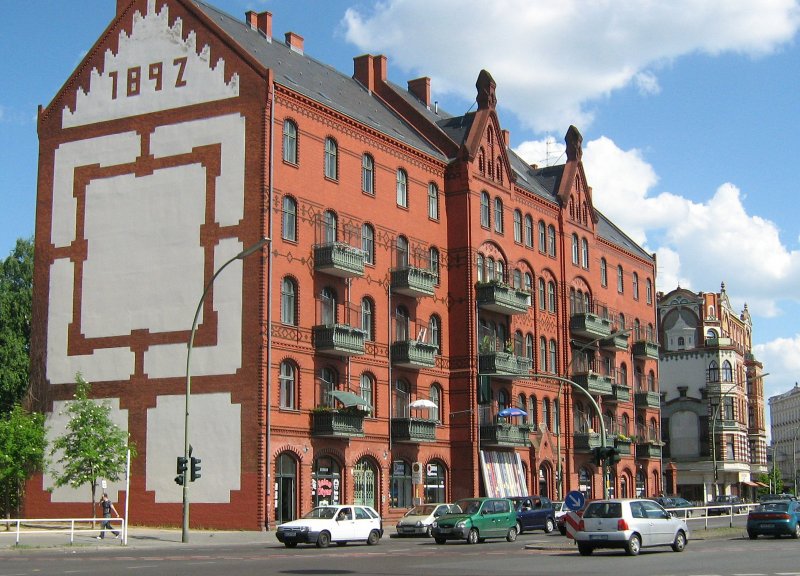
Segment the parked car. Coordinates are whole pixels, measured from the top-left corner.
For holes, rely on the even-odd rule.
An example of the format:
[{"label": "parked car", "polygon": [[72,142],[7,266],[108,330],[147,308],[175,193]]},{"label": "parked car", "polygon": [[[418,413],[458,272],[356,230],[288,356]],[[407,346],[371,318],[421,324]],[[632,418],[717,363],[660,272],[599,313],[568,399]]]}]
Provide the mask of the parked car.
[{"label": "parked car", "polygon": [[759,502],[773,501],[778,500],[798,500],[793,494],[783,493],[778,494],[764,494],[758,497]]},{"label": "parked car", "polygon": [[546,533],[550,533],[556,528],[555,516],[556,512],[552,501],[545,497],[541,496],[521,496],[521,497],[511,497],[517,517],[517,533],[520,534],[526,530],[541,529]]},{"label": "parked car", "polygon": [[517,517],[511,500],[504,498],[469,498],[455,502],[462,512],[447,514],[436,519],[432,525],[432,535],[437,544],[443,544],[448,540],[456,539],[465,540],[470,544],[484,541],[488,538],[497,537],[505,537],[507,541],[512,542],[516,540],[517,534]]},{"label": "parked car", "polygon": [[557,523],[559,518],[563,517],[569,510],[565,506],[563,501],[553,501],[553,505],[555,512],[555,518]]},{"label": "parked car", "polygon": [[795,500],[784,499],[764,502],[749,512],[747,520],[747,532],[750,539],[755,539],[760,535],[771,535],[777,537],[781,535],[789,535],[794,539],[800,538],[800,503]]},{"label": "parked car", "polygon": [[719,495],[708,503],[707,515],[724,515],[734,513],[732,514],[737,514],[748,509],[741,497],[734,495]]},{"label": "parked car", "polygon": [[653,500],[643,499],[610,499],[593,501],[587,505],[580,522],[579,528],[575,535],[579,553],[584,556],[591,555],[596,548],[623,548],[628,555],[637,555],[642,547],[671,546],[674,551],[682,553],[688,542],[690,531],[685,521],[668,512]]},{"label": "parked car", "polygon": [[356,505],[334,505],[316,507],[299,519],[279,525],[276,530],[276,538],[288,548],[296,547],[298,543],[307,543],[314,544],[320,548],[326,548],[332,541],[341,546],[351,541],[363,541],[370,545],[378,544],[383,534],[382,520],[377,512],[371,507]]},{"label": "parked car", "polygon": [[[691,508],[695,507],[693,503],[681,497],[674,496],[672,497],[658,497],[653,499],[655,501],[667,510],[676,512],[679,517],[691,517],[695,511],[690,509]],[[678,510],[682,508],[686,510]]]},{"label": "parked car", "polygon": [[435,519],[445,514],[459,512],[460,510],[454,504],[440,503],[430,503],[416,506],[407,511],[397,524],[396,529],[398,535],[420,535],[431,536],[431,525]]}]

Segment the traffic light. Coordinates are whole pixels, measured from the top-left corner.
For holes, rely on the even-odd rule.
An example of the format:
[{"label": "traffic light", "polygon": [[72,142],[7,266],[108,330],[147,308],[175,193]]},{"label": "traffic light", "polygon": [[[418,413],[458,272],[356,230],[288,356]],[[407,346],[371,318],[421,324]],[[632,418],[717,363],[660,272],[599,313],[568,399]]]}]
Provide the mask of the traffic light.
[{"label": "traffic light", "polygon": [[176,468],[178,476],[175,477],[176,484],[180,485],[184,485],[185,474],[187,470],[187,458],[182,456],[178,456],[177,461]]},{"label": "traffic light", "polygon": [[606,459],[608,464],[610,465],[618,463],[620,461],[621,457],[619,450],[614,446],[610,446],[606,448]]},{"label": "traffic light", "polygon": [[597,466],[601,466],[605,458],[605,453],[606,447],[595,447],[593,450],[594,461]]},{"label": "traffic light", "polygon": [[614,446],[604,446],[593,448],[593,455],[595,464],[600,466],[604,463],[608,465],[616,464],[620,461],[621,457],[619,450]]},{"label": "traffic light", "polygon": [[201,468],[200,464],[201,462],[201,458],[191,457],[191,481],[193,482],[202,476],[200,473]]}]

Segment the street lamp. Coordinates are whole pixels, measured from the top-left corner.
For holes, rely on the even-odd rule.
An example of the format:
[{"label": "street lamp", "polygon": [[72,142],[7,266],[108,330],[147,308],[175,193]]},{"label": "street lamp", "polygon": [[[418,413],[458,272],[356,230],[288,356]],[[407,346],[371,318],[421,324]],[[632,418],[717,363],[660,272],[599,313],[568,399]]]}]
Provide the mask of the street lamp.
[{"label": "street lamp", "polygon": [[[189,463],[190,459],[189,426],[189,411],[191,391],[190,360],[199,315],[205,299],[215,280],[226,267],[236,260],[242,260],[254,253],[270,241],[270,238],[262,238],[258,242],[235,255],[218,268],[206,285],[197,306],[194,316],[187,350],[186,371],[185,409],[184,432],[184,462]],[[189,505],[188,490],[189,478],[187,472],[182,471],[183,503],[182,543],[187,543],[189,539]]]},{"label": "street lamp", "polygon": [[[622,329],[614,332],[607,336],[596,338],[585,344],[577,348],[570,356],[570,360],[565,369],[565,373],[568,378],[571,368],[577,356],[601,341],[615,338],[619,336],[626,336],[630,334],[630,329]],[[558,499],[563,501],[563,484],[561,454],[561,445],[560,414],[558,415],[559,429],[557,435],[557,485]],[[561,396],[563,383],[560,379],[557,396],[557,411],[561,409]],[[607,491],[606,485],[605,472],[603,476],[604,491]],[[600,423],[604,422],[600,413]],[[573,382],[570,381],[574,385],[578,385]]]}]

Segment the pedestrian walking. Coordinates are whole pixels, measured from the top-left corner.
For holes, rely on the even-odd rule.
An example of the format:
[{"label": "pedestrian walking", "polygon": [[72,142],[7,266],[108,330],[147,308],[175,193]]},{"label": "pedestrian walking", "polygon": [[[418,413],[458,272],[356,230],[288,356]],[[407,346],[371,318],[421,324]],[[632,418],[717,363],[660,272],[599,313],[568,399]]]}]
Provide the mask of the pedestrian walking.
[{"label": "pedestrian walking", "polygon": [[104,521],[101,525],[101,533],[95,538],[101,541],[104,537],[106,530],[110,530],[114,534],[114,538],[117,539],[120,537],[120,533],[112,528],[111,523],[108,519],[112,518],[112,512],[118,519],[120,516],[106,493],[103,493],[100,503],[102,507]]}]

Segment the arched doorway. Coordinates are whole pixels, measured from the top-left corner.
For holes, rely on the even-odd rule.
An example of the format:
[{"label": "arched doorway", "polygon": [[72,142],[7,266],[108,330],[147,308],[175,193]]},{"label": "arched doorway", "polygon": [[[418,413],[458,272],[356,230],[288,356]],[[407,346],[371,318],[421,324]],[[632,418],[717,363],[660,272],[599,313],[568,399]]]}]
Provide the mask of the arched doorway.
[{"label": "arched doorway", "polygon": [[444,464],[437,460],[433,460],[426,465],[424,480],[424,502],[430,503],[447,502],[446,489],[446,472]]},{"label": "arched doorway", "polygon": [[341,504],[341,495],[342,491],[341,480],[341,469],[339,463],[328,455],[315,459],[314,468],[312,474],[312,505],[317,506]]},{"label": "arched doorway", "polygon": [[378,510],[377,493],[376,487],[378,475],[376,467],[370,459],[363,458],[353,467],[353,478],[354,504],[366,505]]},{"label": "arched doorway", "polygon": [[550,479],[552,478],[552,470],[549,463],[545,462],[540,465],[538,471],[538,494],[553,499],[552,486]]},{"label": "arched doorway", "polygon": [[644,471],[640,469],[637,471],[636,478],[636,497],[640,498],[646,496],[646,479]]},{"label": "arched doorway", "polygon": [[291,453],[285,452],[277,457],[275,471],[275,519],[276,523],[281,523],[293,520],[297,515],[297,460]]}]

